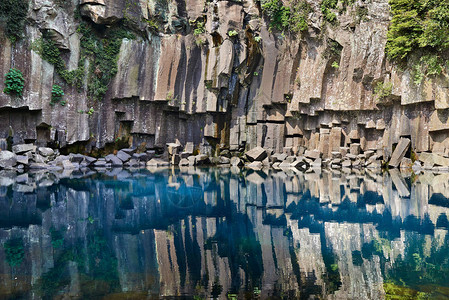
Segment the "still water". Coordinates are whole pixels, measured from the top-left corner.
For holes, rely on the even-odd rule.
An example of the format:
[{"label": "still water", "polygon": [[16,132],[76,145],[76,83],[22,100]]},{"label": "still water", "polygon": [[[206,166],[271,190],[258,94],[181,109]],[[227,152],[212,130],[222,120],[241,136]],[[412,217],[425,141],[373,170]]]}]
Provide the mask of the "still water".
[{"label": "still water", "polygon": [[292,171],[258,171],[221,168],[192,168],[182,169],[123,170],[117,169],[102,172],[44,173],[19,174],[4,171],[0,172],[0,299],[138,299],[179,298],[194,299],[385,299],[449,299],[449,174],[402,174],[397,171],[376,174],[317,171],[305,174]]}]

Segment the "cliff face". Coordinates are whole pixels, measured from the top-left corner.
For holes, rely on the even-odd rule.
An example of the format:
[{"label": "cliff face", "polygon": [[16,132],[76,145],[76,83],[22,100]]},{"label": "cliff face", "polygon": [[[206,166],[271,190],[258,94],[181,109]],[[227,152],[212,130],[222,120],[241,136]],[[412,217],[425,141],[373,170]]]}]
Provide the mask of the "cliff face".
[{"label": "cliff face", "polygon": [[[136,147],[156,148],[177,140],[183,145],[191,141],[201,153],[213,154],[216,149],[242,150],[259,146],[281,152],[284,147],[319,149],[325,158],[342,147],[359,144],[362,150],[382,150],[387,158],[400,137],[410,137],[414,152],[429,151],[441,154],[449,153],[448,78],[444,73],[416,84],[409,69],[395,67],[386,58],[385,47],[390,19],[390,8],[387,0],[367,0],[344,6],[340,2],[334,11],[338,21],[333,25],[325,21],[320,0],[308,0],[308,29],[299,33],[268,29],[270,24],[258,1],[251,0],[237,1],[151,0],[147,1],[125,0],[75,0],[63,2],[55,0],[30,0],[24,38],[13,44],[5,37],[5,30],[0,30],[0,71],[5,75],[12,66],[24,72],[25,84],[22,98],[0,93],[0,138],[12,137],[12,143],[33,142],[60,146],[83,145],[89,150],[114,143],[120,139]],[[89,27],[98,41],[104,37],[102,51],[106,51],[109,30],[126,27],[135,37],[122,39],[117,57],[112,57],[115,74],[100,87],[91,84],[111,70],[101,65],[100,53],[88,53],[82,43],[86,33],[79,29],[81,24]],[[85,74],[78,87],[65,83],[56,67],[44,59],[34,45],[43,37],[58,47],[67,71],[78,70]],[[63,85],[65,105],[51,105],[52,84]],[[378,84],[386,86],[387,94],[383,97],[373,91]],[[93,94],[105,86],[105,93],[97,101]],[[1,79],[0,88],[5,88]]]}]

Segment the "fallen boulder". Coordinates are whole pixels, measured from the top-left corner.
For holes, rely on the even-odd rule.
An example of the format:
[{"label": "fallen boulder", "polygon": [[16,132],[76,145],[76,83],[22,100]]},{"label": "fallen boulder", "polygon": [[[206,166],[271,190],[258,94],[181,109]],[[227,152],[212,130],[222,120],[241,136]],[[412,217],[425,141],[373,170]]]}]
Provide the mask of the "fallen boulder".
[{"label": "fallen boulder", "polygon": [[261,147],[258,146],[246,152],[245,154],[249,161],[253,162],[256,161],[262,161],[267,157],[267,153],[266,150]]}]

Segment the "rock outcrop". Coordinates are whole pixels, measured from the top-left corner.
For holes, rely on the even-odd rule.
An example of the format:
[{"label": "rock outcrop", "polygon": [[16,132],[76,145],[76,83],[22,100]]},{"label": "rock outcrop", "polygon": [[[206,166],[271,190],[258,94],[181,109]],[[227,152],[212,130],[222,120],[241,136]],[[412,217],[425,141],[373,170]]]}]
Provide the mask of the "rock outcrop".
[{"label": "rock outcrop", "polygon": [[[188,144],[191,152],[212,155],[224,149],[239,151],[260,147],[281,154],[287,146],[295,156],[305,149],[318,152],[323,162],[333,158],[333,165],[350,164],[333,156],[334,151],[357,156],[373,152],[387,162],[400,138],[410,138],[412,153],[433,153],[447,159],[449,153],[449,99],[447,91],[448,78],[444,73],[416,84],[409,69],[399,69],[386,58],[385,47],[390,19],[390,9],[387,0],[356,2],[336,12],[338,22],[334,25],[327,23],[321,12],[319,0],[306,0],[310,6],[308,30],[300,33],[282,32],[268,29],[269,23],[257,1],[174,1],[76,0],[67,2],[32,0],[24,33],[28,37],[12,44],[0,28],[0,71],[4,74],[12,67],[22,70],[25,80],[23,98],[0,93],[0,146],[29,143],[60,148],[64,151],[89,152],[96,149],[107,149],[122,142],[145,150],[164,149],[167,143]],[[92,94],[92,78],[101,77],[106,70],[86,53],[80,23],[90,28],[97,38],[102,38],[109,28],[124,28],[133,32],[135,38],[124,38],[121,42],[114,76],[105,86],[105,93],[101,101],[95,100]],[[42,38],[52,40],[58,48],[68,71],[80,70],[85,75],[79,87],[64,83],[60,70],[42,57],[34,45]],[[64,89],[64,105],[52,105],[52,84],[61,84]],[[390,86],[389,95],[378,96],[374,91],[379,83]],[[0,79],[0,90],[4,89],[5,82]],[[104,87],[98,86],[94,93]]]}]

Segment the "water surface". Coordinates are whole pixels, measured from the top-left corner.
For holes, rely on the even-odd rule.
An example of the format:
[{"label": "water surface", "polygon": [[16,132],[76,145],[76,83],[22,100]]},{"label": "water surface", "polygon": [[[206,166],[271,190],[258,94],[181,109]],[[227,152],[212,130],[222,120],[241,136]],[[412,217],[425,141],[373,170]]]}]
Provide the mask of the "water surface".
[{"label": "water surface", "polygon": [[381,299],[399,295],[405,299],[449,299],[449,221],[449,174],[400,174],[397,170],[386,173],[347,173],[319,171],[304,174],[290,170],[282,171],[257,171],[222,168],[192,168],[181,169],[124,170],[118,169],[100,172],[48,173],[28,173],[0,172],[0,299],[147,299],[168,298],[207,299],[211,298],[232,299],[280,298],[289,299]]}]

